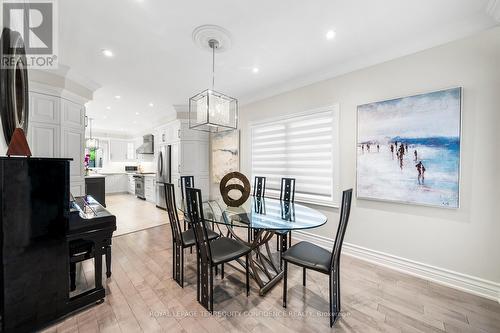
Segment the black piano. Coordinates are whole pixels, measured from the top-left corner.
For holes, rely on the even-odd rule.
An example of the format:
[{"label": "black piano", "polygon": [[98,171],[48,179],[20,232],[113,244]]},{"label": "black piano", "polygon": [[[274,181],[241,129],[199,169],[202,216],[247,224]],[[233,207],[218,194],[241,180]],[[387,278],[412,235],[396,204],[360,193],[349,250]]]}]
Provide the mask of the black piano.
[{"label": "black piano", "polygon": [[[0,319],[2,332],[30,332],[44,327],[56,320],[72,312],[100,301],[105,298],[105,290],[102,285],[102,257],[107,255],[110,261],[112,233],[116,228],[116,218],[105,209],[90,196],[72,200],[69,189],[69,159],[27,158],[15,158],[0,157],[0,222],[1,232],[0,257],[1,261],[0,270]],[[82,249],[92,254],[95,264],[95,287],[79,294],[70,293],[70,254],[74,244],[82,244],[86,246]]]}]

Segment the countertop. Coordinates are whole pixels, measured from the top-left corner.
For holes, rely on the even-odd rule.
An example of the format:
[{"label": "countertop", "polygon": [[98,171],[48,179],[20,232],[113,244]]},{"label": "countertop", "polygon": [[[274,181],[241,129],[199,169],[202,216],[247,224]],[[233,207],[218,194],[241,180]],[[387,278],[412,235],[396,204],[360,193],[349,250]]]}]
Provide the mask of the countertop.
[{"label": "countertop", "polygon": [[90,178],[105,178],[106,176],[107,175],[99,174],[92,174],[85,176],[85,179]]}]

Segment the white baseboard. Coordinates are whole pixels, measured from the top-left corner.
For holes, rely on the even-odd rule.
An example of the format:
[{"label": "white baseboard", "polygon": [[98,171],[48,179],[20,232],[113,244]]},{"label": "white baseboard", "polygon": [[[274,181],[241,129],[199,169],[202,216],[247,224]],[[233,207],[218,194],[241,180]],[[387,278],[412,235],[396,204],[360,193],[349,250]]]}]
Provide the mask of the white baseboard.
[{"label": "white baseboard", "polygon": [[[466,292],[500,302],[500,283],[495,282],[464,274],[441,268],[422,263],[385,253],[344,242],[342,253],[366,261],[424,279]],[[293,233],[294,238],[300,240],[308,241],[331,251],[333,247],[333,239],[301,231]]]}]

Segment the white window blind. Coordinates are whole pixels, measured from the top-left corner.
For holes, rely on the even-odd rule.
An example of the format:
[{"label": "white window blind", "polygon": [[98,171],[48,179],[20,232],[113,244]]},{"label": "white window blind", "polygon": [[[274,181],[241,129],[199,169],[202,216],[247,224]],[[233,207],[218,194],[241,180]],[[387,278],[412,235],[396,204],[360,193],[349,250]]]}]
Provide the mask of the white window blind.
[{"label": "white window blind", "polygon": [[266,176],[266,196],[279,197],[282,177],[296,178],[295,201],[332,205],[338,204],[337,192],[338,164],[337,152],[338,130],[338,107],[335,106],[298,115],[293,115],[275,120],[257,123],[251,126],[251,132],[252,182],[255,176]]}]

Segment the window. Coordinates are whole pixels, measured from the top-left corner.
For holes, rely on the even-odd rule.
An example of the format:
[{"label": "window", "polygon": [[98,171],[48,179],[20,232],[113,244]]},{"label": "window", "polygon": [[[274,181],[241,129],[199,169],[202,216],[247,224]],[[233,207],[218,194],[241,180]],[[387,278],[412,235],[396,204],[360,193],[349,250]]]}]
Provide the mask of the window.
[{"label": "window", "polygon": [[258,123],[254,123],[251,127],[251,152],[252,182],[255,176],[266,176],[266,196],[279,197],[282,177],[296,178],[295,201],[306,202],[334,206],[338,205],[338,106],[333,106],[300,114]]}]

